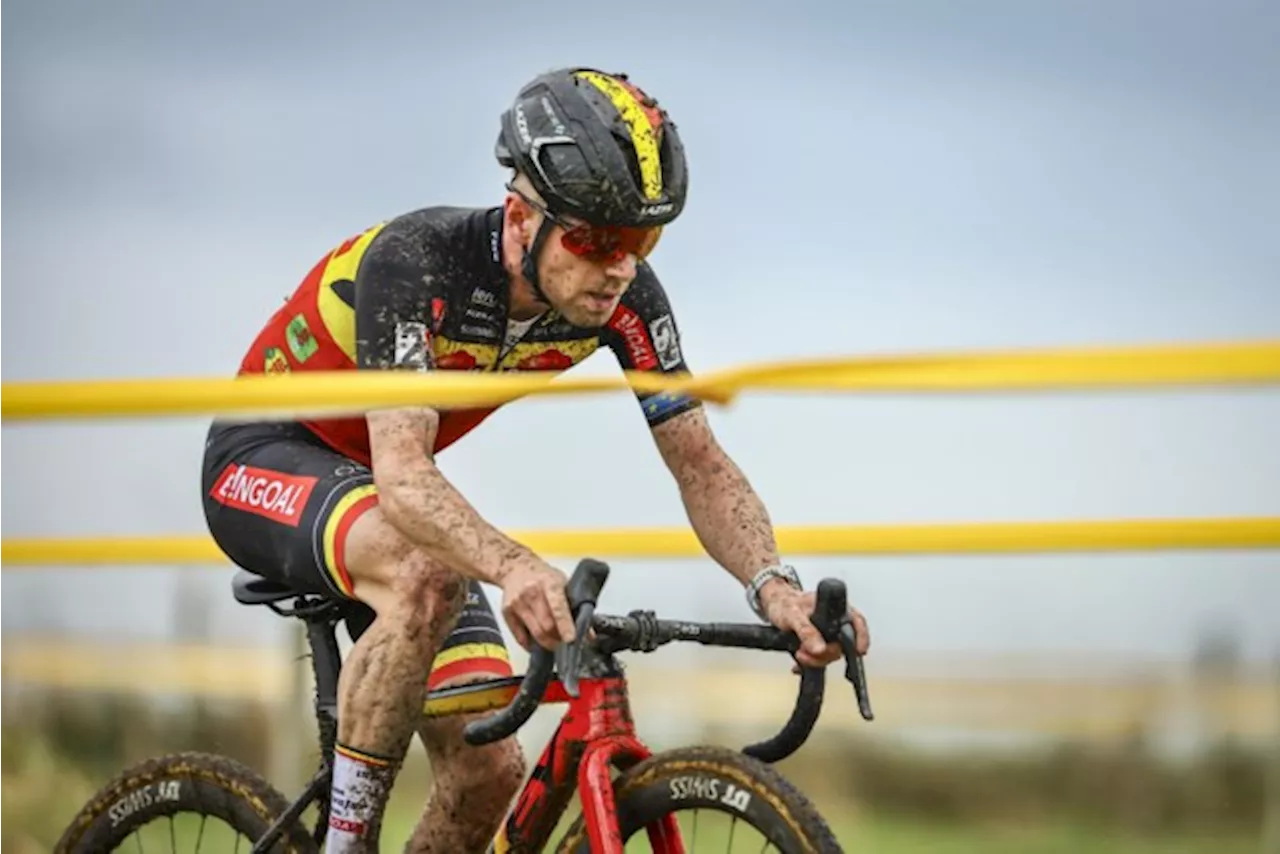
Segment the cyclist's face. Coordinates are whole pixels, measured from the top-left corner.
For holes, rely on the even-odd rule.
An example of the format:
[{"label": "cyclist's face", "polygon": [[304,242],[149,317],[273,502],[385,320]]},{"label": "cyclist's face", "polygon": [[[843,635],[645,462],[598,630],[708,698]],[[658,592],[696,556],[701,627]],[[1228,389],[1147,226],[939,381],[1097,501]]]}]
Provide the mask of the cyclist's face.
[{"label": "cyclist's face", "polygon": [[[538,261],[540,286],[551,304],[568,322],[580,327],[595,328],[605,325],[616,309],[622,295],[636,276],[636,255],[620,253],[605,260],[582,254],[580,244],[564,241],[565,227],[553,224],[543,244]],[[519,194],[508,196],[507,212],[518,239],[525,249],[530,249],[545,214],[529,205]],[[531,187],[520,186],[520,193],[532,193]],[[580,251],[571,251],[576,246]]]},{"label": "cyclist's face", "polygon": [[612,261],[593,261],[570,252],[561,242],[562,228],[555,225],[544,245],[539,262],[540,285],[551,303],[571,324],[583,327],[597,327],[605,325],[616,309],[622,295],[636,276],[636,260],[634,255],[626,254]]}]

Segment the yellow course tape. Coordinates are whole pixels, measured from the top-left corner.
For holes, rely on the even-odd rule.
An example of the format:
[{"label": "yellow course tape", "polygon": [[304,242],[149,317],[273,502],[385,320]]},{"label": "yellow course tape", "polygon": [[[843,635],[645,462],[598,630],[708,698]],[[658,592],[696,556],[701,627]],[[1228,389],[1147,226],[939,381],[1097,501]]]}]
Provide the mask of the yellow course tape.
[{"label": "yellow course tape", "polygon": [[[1247,517],[1243,518],[1151,519],[1039,522],[824,526],[782,526],[777,529],[779,550],[792,555],[969,554],[1276,548],[1280,547],[1280,517]],[[6,567],[45,566],[225,564],[227,560],[208,536],[139,538],[4,539],[0,559]],[[511,536],[541,554],[566,558],[703,558],[707,555],[690,529],[675,527],[649,529],[514,531]]]},{"label": "yellow course tape", "polygon": [[1196,345],[940,354],[810,360],[748,365],[696,377],[629,372],[617,377],[559,378],[544,374],[418,373],[346,371],[214,379],[144,379],[91,382],[4,382],[0,413],[5,420],[123,417],[166,415],[309,416],[359,413],[378,408],[412,405],[463,407],[495,405],[531,394],[578,394],[633,389],[682,393],[725,405],[746,389],[785,391],[946,392],[1220,384],[1280,383],[1280,341],[1262,341]]}]

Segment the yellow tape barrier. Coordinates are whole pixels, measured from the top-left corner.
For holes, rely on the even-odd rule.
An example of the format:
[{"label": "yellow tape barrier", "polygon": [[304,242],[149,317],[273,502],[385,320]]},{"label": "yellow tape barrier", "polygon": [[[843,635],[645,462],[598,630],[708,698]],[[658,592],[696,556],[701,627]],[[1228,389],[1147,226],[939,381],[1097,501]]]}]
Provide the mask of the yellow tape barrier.
[{"label": "yellow tape barrier", "polygon": [[296,416],[363,412],[376,408],[407,405],[462,407],[495,405],[531,394],[577,394],[627,389],[680,392],[725,405],[745,389],[784,391],[950,392],[1218,384],[1280,383],[1280,340],[1196,345],[914,355],[777,362],[733,368],[696,377],[665,377],[633,372],[614,377],[563,377],[524,373],[492,374],[445,372],[423,374],[342,371],[215,379],[200,378],[79,382],[4,382],[0,413],[5,420],[183,415]]},{"label": "yellow tape barrier", "polygon": [[[1154,519],[1048,522],[831,526],[780,526],[777,531],[779,547],[785,554],[819,556],[907,554],[1021,553],[1250,548],[1280,548],[1280,517],[1207,519]],[[209,537],[192,537],[41,539],[4,539],[0,559],[5,566],[45,566],[221,564],[227,560]],[[705,558],[705,553],[690,529],[673,527],[667,528],[603,530],[515,531],[510,535],[541,554],[576,559],[587,555],[602,558]]]}]

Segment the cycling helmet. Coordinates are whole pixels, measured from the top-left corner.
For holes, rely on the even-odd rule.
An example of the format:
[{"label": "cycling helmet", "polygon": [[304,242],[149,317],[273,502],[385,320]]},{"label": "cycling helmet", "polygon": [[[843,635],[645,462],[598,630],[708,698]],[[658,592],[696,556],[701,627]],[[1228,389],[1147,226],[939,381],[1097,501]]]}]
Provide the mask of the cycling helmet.
[{"label": "cycling helmet", "polygon": [[543,73],[525,85],[519,92],[510,108],[503,112],[495,153],[500,164],[527,176],[553,214],[573,216],[596,226],[650,227],[668,224],[682,212],[687,195],[687,174],[684,150],[675,127],[657,102],[628,81],[626,74],[610,74],[588,68],[567,68]]}]

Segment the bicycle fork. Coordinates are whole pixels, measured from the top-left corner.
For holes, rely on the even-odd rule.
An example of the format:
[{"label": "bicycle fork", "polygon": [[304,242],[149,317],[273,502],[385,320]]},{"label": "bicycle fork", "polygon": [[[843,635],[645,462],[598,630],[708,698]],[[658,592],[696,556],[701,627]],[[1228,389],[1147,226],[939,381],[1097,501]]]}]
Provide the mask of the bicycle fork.
[{"label": "bicycle fork", "polygon": [[[624,770],[650,757],[651,752],[636,735],[630,712],[625,679],[618,676],[581,680],[579,697],[569,699],[568,709],[543,752],[489,849],[490,854],[512,854],[529,850],[542,850],[577,788],[579,794],[592,854],[622,854],[624,849],[617,813],[611,769]],[[660,854],[685,854],[674,815],[668,815],[647,830],[654,851]]]},{"label": "bicycle fork", "polygon": [[[604,854],[622,854],[624,845],[617,818],[616,803],[610,770],[611,766],[628,767],[650,757],[651,753],[645,745],[632,735],[618,735],[592,742],[588,747],[579,768],[578,783],[592,851]],[[657,854],[686,854],[675,816],[669,813],[647,828],[652,850]]]}]

